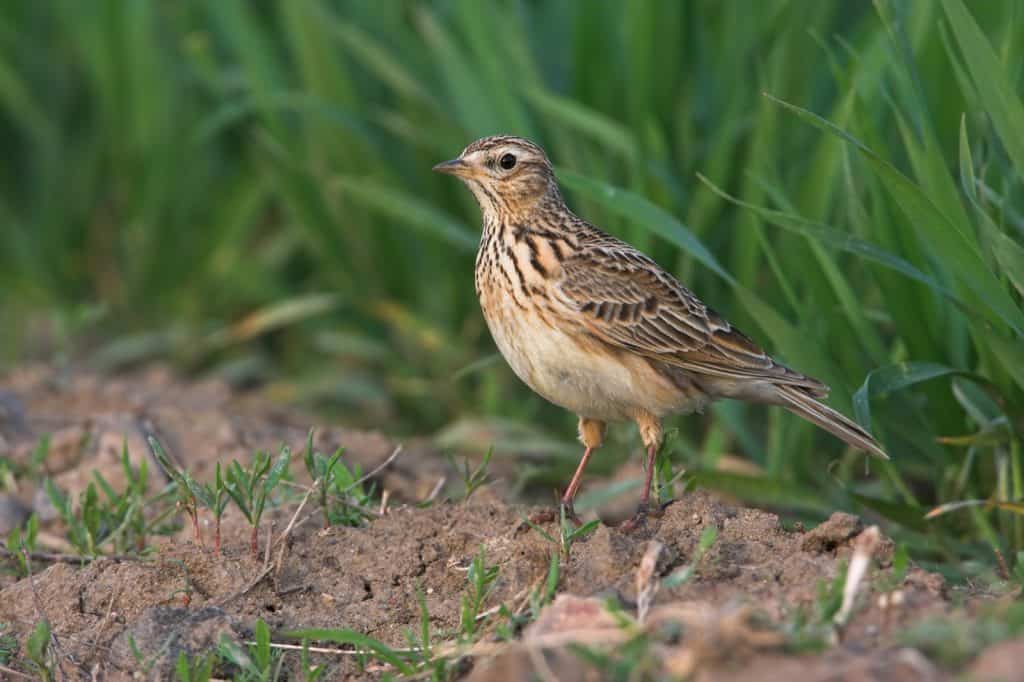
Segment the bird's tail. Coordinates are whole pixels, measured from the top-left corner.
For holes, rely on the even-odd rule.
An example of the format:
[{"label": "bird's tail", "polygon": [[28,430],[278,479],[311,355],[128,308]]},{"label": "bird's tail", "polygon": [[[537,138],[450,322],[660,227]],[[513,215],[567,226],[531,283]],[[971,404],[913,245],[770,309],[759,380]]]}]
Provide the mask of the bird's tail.
[{"label": "bird's tail", "polygon": [[853,447],[864,450],[873,455],[888,460],[888,456],[869,432],[848,418],[817,400],[804,389],[798,386],[776,385],[776,392],[780,405],[836,436]]}]

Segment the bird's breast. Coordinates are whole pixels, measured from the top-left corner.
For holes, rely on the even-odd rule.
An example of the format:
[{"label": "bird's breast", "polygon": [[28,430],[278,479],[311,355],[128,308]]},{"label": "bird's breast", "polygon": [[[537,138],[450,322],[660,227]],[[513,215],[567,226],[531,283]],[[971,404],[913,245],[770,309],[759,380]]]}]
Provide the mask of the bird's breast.
[{"label": "bird's breast", "polygon": [[617,351],[593,337],[569,311],[560,309],[546,282],[529,279],[523,264],[499,257],[492,260],[478,258],[477,287],[483,313],[496,345],[517,376],[542,397],[581,416],[608,421],[632,419],[640,410],[660,415],[670,412],[688,411],[698,407],[663,375],[655,370],[646,359],[625,351]]}]

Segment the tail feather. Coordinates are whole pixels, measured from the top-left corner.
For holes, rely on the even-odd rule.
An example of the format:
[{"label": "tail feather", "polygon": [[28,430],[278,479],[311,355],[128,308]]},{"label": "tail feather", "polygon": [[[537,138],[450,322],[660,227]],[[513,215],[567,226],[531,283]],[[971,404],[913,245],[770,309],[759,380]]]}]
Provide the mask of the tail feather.
[{"label": "tail feather", "polygon": [[817,400],[802,387],[787,385],[776,385],[776,391],[780,405],[836,436],[853,447],[864,450],[873,455],[888,460],[889,457],[869,432],[848,418]]}]

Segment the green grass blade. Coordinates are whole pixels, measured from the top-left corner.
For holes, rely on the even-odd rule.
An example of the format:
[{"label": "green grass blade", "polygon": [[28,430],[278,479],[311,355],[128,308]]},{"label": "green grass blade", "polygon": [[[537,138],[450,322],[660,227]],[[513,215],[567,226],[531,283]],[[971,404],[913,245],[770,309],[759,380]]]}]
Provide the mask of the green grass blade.
[{"label": "green grass blade", "polygon": [[707,248],[695,235],[678,220],[666,211],[636,193],[593,179],[569,170],[559,169],[557,173],[560,181],[566,188],[597,203],[610,213],[621,216],[653,232],[682,249],[728,282],[735,284],[734,280]]},{"label": "green grass blade", "polygon": [[919,383],[946,376],[962,376],[983,380],[972,373],[931,362],[904,362],[877,368],[869,373],[854,395],[854,408],[857,421],[868,430],[871,426],[870,398],[876,396],[901,390]]},{"label": "green grass blade", "polygon": [[327,642],[353,646],[361,650],[371,651],[375,657],[393,666],[402,674],[407,675],[414,673],[413,667],[396,651],[379,640],[349,629],[337,629],[311,628],[282,632],[282,636],[294,639]]},{"label": "green grass blade", "polygon": [[425,234],[442,240],[462,251],[469,253],[475,251],[480,238],[462,224],[434,208],[425,202],[389,185],[371,180],[353,177],[335,178],[336,185],[344,190],[352,198],[364,204],[379,213],[401,221],[420,230]]},{"label": "green grass blade", "polygon": [[796,114],[801,119],[852,144],[868,160],[888,191],[911,223],[935,250],[942,262],[954,272],[960,281],[976,295],[980,308],[994,319],[1003,321],[1019,334],[1024,334],[1024,314],[995,276],[991,272],[982,258],[977,242],[966,226],[953,224],[911,180],[853,136],[812,112],[767,95],[773,101]]},{"label": "green grass blade", "polygon": [[925,273],[907,261],[850,233],[804,219],[796,215],[759,206],[746,202],[730,195],[699,173],[697,177],[714,192],[729,202],[755,212],[768,222],[811,238],[831,248],[853,254],[899,273],[910,279],[922,284],[959,305],[964,306],[954,292],[933,277]]},{"label": "green grass blade", "polygon": [[964,56],[964,60],[980,99],[978,103],[990,117],[1008,154],[1018,169],[1024,169],[1024,107],[1014,88],[1002,63],[979,26],[961,0],[942,0],[942,5],[953,33]]},{"label": "green grass blade", "polygon": [[627,161],[632,161],[637,151],[637,144],[629,129],[608,117],[587,107],[572,99],[551,93],[536,87],[525,94],[528,99],[546,119],[556,121],[570,129],[592,139],[604,148],[613,151]]}]

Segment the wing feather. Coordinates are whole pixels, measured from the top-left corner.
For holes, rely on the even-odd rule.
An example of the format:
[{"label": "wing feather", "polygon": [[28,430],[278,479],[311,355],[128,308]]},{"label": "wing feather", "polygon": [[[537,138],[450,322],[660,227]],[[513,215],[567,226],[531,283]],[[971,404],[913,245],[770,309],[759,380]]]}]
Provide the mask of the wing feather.
[{"label": "wing feather", "polygon": [[554,285],[564,303],[578,312],[588,332],[610,345],[690,370],[726,379],[763,379],[783,384],[801,386],[816,394],[827,393],[827,387],[776,362],[746,335],[734,328],[652,260],[626,244],[604,235],[598,246],[584,246],[563,261],[560,278]]}]

